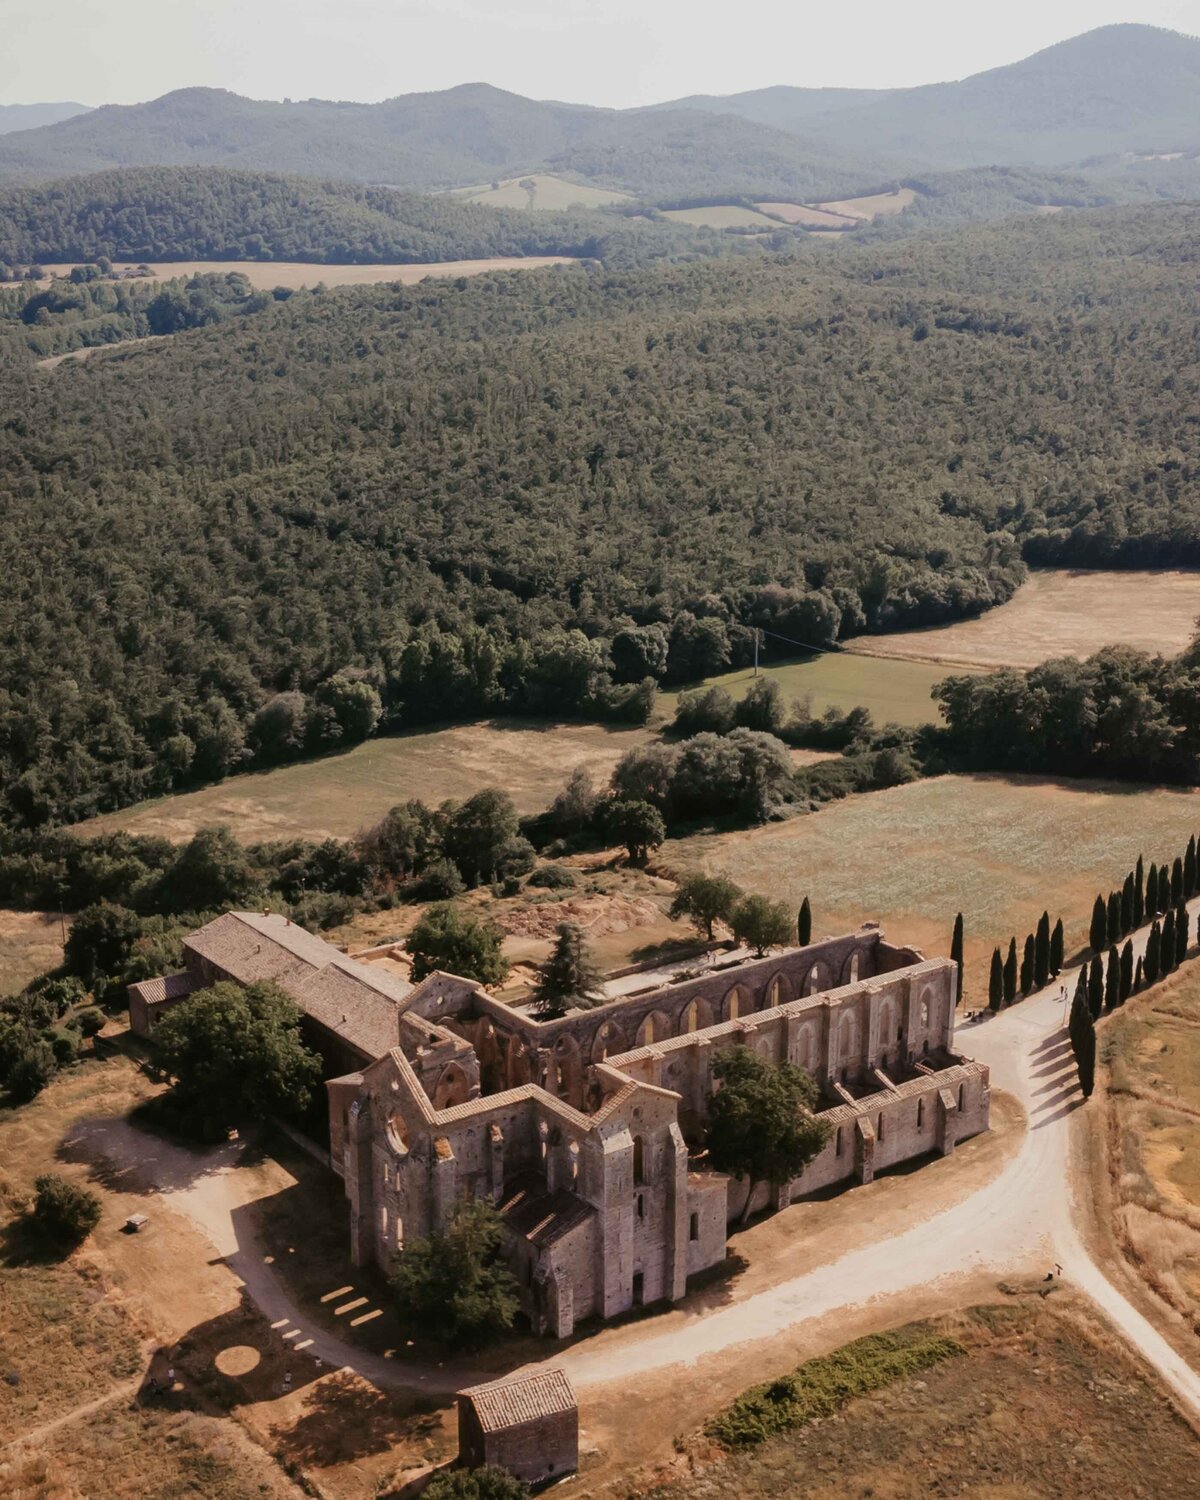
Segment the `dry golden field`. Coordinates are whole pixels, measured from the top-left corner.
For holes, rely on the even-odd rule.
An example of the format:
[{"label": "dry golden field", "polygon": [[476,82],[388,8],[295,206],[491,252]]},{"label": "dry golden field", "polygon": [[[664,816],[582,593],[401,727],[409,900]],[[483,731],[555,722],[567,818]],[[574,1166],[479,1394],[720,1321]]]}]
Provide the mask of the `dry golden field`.
[{"label": "dry golden field", "polygon": [[834,213],[822,208],[788,202],[757,202],[756,207],[769,216],[790,224],[795,224],[810,228],[833,230],[853,229],[860,220],[844,214]]},{"label": "dry golden field", "polygon": [[[295,289],[323,284],[330,287],[391,282],[413,284],[429,277],[470,276],[492,271],[541,269],[548,266],[575,264],[573,257],[553,256],[528,256],[412,264],[403,263],[352,265],[275,261],[190,261],[153,263],[149,266],[154,280],[164,280],[200,274],[225,274],[236,272],[246,275],[254,287],[269,290],[279,286]],[[45,266],[50,276],[69,274],[71,264]],[[135,269],[135,263],[115,263],[116,270]]]},{"label": "dry golden field", "polygon": [[901,188],[894,191],[844,200],[823,203],[817,206],[827,211],[847,216],[856,220],[866,220],[899,214],[911,205],[920,195],[912,188]]},{"label": "dry golden field", "polygon": [[[521,177],[501,180],[495,187],[490,183],[452,190],[452,196],[491,207],[535,211],[564,211],[574,208],[590,209],[633,202],[629,194],[588,185],[581,185],[551,174],[531,173]],[[521,184],[532,183],[532,193]]]},{"label": "dry golden field", "polygon": [[664,211],[663,217],[684,224],[721,230],[741,228],[770,229],[777,228],[778,224],[764,214],[737,204],[719,204],[704,207]]},{"label": "dry golden field", "polygon": [[56,967],[62,960],[62,922],[58,912],[26,912],[0,909],[0,996],[17,992],[34,977]]}]

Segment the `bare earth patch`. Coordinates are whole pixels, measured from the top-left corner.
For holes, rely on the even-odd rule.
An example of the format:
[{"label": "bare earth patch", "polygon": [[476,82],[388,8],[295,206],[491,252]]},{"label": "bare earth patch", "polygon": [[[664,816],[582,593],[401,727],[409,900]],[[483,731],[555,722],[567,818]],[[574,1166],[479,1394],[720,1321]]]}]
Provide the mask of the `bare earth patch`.
[{"label": "bare earth patch", "polygon": [[1200,616],[1200,571],[1118,572],[1039,570],[1018,590],[1013,599],[975,619],[927,630],[854,638],[852,648],[878,656],[968,664],[977,667],[1008,665],[1027,667],[1058,656],[1087,656],[1107,645],[1128,644],[1151,653],[1176,655],[1189,645]]}]

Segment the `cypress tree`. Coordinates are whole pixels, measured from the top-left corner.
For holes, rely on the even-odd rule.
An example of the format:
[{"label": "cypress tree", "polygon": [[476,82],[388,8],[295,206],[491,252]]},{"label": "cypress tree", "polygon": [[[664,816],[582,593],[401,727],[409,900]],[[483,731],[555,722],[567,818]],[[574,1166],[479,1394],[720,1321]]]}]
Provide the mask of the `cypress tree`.
[{"label": "cypress tree", "polygon": [[1107,945],[1107,911],[1103,896],[1097,895],[1094,904],[1089,933],[1089,945],[1093,951],[1099,952]]},{"label": "cypress tree", "polygon": [[1099,1018],[1102,1012],[1104,997],[1104,983],[1103,962],[1100,956],[1096,955],[1091,961],[1088,977],[1087,997],[1089,1010],[1093,1021]]},{"label": "cypress tree", "polygon": [[1050,977],[1050,930],[1048,912],[1044,911],[1039,920],[1036,931],[1034,969],[1036,986],[1039,990],[1045,987]]},{"label": "cypress tree", "polygon": [[950,956],[957,966],[957,990],[960,1000],[963,992],[964,964],[964,931],[963,916],[960,911],[956,916],[953,928]]},{"label": "cypress tree", "polygon": [[1160,974],[1164,977],[1171,973],[1175,966],[1175,917],[1173,909],[1168,909],[1163,919],[1159,955]]},{"label": "cypress tree", "polygon": [[1152,925],[1148,939],[1143,962],[1143,972],[1145,983],[1150,986],[1157,982],[1160,972],[1160,958],[1161,936],[1159,925],[1157,919]]},{"label": "cypress tree", "polygon": [[1172,905],[1178,906],[1184,898],[1183,894],[1184,888],[1184,877],[1183,864],[1180,858],[1176,857],[1172,866],[1170,886],[1170,898]]},{"label": "cypress tree", "polygon": [[1121,902],[1119,894],[1114,891],[1109,894],[1106,911],[1106,931],[1107,939],[1110,944],[1124,935],[1121,928]]},{"label": "cypress tree", "polygon": [[1107,1011],[1112,1011],[1120,1002],[1120,957],[1115,946],[1110,946],[1107,958],[1104,1005]]},{"label": "cypress tree", "polygon": [[1146,878],[1145,907],[1144,917],[1153,918],[1158,912],[1157,898],[1158,888],[1157,864],[1151,863]]},{"label": "cypress tree", "polygon": [[1121,964],[1119,998],[1119,1004],[1124,1004],[1133,992],[1134,978],[1134,957],[1132,941],[1127,940],[1121,954]]},{"label": "cypress tree", "polygon": [[804,947],[810,943],[812,930],[812,913],[809,897],[805,896],[798,914],[797,933],[799,946]]},{"label": "cypress tree", "polygon": [[1134,929],[1133,905],[1134,899],[1134,880],[1132,872],[1127,875],[1123,884],[1121,895],[1121,935],[1125,936]]},{"label": "cypress tree", "polygon": [[[1094,1077],[1094,1027],[1087,994],[1087,969],[1085,965],[1080,972],[1069,1020],[1068,1029],[1071,1048],[1074,1056],[1082,1088],[1084,1083],[1086,1060],[1090,1055],[1093,1065],[1092,1071]],[[1088,1040],[1089,1034],[1092,1040],[1090,1047]]]},{"label": "cypress tree", "polygon": [[1143,958],[1139,956],[1136,962],[1136,970],[1133,991],[1134,994],[1140,993],[1144,985],[1144,975]]},{"label": "cypress tree", "polygon": [[1185,899],[1192,899],[1197,893],[1197,848],[1195,834],[1189,840],[1184,860],[1184,889]]},{"label": "cypress tree", "polygon": [[1175,931],[1175,967],[1177,967],[1186,959],[1189,941],[1189,921],[1186,907],[1182,903],[1176,910]]},{"label": "cypress tree", "polygon": [[1094,1088],[1096,1047],[1096,1040],[1094,1024],[1089,1014],[1087,1020],[1088,1024],[1080,1029],[1080,1043],[1076,1053],[1076,1059],[1080,1088],[1085,1099],[1090,1098]]},{"label": "cypress tree", "polygon": [[1133,931],[1142,925],[1145,912],[1144,896],[1145,882],[1143,857],[1139,854],[1134,874],[1133,911]]},{"label": "cypress tree", "polygon": [[1056,977],[1061,972],[1064,961],[1064,944],[1065,944],[1063,924],[1061,916],[1056,923],[1051,936],[1050,949],[1050,966],[1052,975]]},{"label": "cypress tree", "polygon": [[1027,996],[1033,990],[1035,975],[1035,941],[1033,935],[1029,933],[1025,940],[1020,969],[1020,987],[1022,996]]},{"label": "cypress tree", "polygon": [[1000,952],[999,947],[995,947],[992,955],[989,982],[989,1008],[994,1014],[1000,1010],[1004,1002],[1004,978],[1003,963]]},{"label": "cypress tree", "polygon": [[1018,966],[1015,935],[1010,940],[1009,948],[1004,967],[1004,1001],[1007,1006],[1014,1002],[1017,990]]}]

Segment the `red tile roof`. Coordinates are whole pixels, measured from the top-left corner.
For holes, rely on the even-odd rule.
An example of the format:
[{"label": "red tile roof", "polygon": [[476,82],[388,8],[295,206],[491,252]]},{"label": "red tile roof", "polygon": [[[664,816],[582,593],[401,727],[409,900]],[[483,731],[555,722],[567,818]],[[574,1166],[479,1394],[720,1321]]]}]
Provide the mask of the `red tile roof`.
[{"label": "red tile roof", "polygon": [[471,1403],[484,1432],[494,1432],[553,1416],[577,1411],[577,1401],[565,1371],[556,1368],[519,1378],[494,1382],[458,1392],[458,1399]]}]

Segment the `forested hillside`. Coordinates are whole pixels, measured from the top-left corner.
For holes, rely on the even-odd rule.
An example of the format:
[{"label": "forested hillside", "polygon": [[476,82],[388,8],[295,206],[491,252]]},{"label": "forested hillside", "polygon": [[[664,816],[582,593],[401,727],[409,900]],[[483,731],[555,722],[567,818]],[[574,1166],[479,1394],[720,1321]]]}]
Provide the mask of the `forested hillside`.
[{"label": "forested hillside", "polygon": [[306,294],[107,362],[0,373],[0,746],[6,816],[17,822],[76,817],[237,768],[348,742],[379,727],[497,709],[635,717],[646,709],[643,679],[688,680],[745,657],[754,623],[808,640],[952,618],[1007,598],[1022,575],[1022,558],[1095,565],[1200,563],[1200,291],[1195,278],[1200,209],[1165,207],[1023,219],[937,237],[625,274],[576,269]]},{"label": "forested hillside", "polygon": [[101,257],[126,261],[268,259],[337,263],[418,262],[555,254],[600,258],[626,267],[662,255],[701,253],[717,236],[619,213],[530,214],[482,207],[447,195],[419,195],[346,183],[208,168],[134,168],[30,186],[0,188],[0,264],[93,261]]}]

